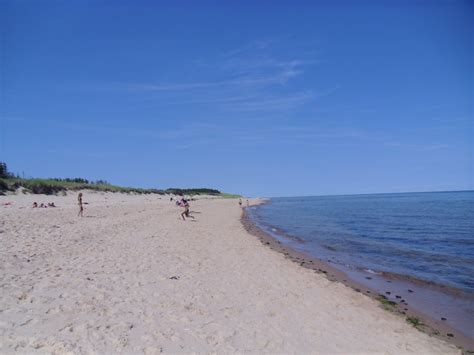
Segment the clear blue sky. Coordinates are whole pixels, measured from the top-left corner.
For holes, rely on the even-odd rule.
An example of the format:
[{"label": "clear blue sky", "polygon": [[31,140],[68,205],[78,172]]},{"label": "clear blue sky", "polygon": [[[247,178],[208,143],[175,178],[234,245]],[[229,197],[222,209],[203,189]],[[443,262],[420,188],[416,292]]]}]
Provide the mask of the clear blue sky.
[{"label": "clear blue sky", "polygon": [[474,1],[432,1],[86,1],[0,1],[1,53],[0,161],[6,161],[11,171],[30,177],[80,177],[106,180],[119,185],[147,187],[208,187],[255,196],[277,196],[474,189],[473,64]]}]

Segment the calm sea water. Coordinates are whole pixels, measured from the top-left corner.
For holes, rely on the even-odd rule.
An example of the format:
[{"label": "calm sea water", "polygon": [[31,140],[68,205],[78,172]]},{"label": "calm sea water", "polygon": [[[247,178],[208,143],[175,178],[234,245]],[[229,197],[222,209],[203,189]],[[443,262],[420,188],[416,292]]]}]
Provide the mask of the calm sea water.
[{"label": "calm sea water", "polygon": [[383,194],[312,197],[274,198],[267,204],[249,209],[249,215],[261,227],[271,233],[280,240],[295,249],[306,252],[316,257],[344,265],[368,270],[390,272],[457,288],[470,293],[474,293],[474,191],[460,192]]}]

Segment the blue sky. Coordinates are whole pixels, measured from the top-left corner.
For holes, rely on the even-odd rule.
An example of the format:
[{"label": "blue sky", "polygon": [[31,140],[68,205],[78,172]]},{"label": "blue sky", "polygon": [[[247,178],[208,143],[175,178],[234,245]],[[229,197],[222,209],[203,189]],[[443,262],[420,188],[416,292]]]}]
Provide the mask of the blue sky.
[{"label": "blue sky", "polygon": [[119,185],[149,187],[208,187],[255,196],[279,196],[474,189],[473,66],[474,4],[467,1],[167,1],[4,1],[0,1],[1,50],[0,157],[14,171],[29,177],[81,177],[106,180]]}]

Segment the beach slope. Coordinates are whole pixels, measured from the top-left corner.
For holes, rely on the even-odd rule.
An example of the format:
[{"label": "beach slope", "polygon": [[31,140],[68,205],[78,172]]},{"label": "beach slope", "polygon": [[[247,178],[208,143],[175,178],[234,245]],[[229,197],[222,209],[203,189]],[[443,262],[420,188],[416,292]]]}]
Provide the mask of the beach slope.
[{"label": "beach slope", "polygon": [[[375,301],[339,283],[329,281],[322,275],[301,267],[261,244],[258,239],[246,232],[240,220],[242,210],[235,199],[204,199],[190,203],[195,220],[182,221],[179,216],[181,210],[168,200],[155,195],[134,196],[108,193],[85,193],[84,201],[88,202],[83,218],[77,217],[76,195],[47,197],[31,196],[0,196],[0,204],[0,352],[113,353],[206,352],[365,353],[404,354],[456,354],[460,352],[455,346],[420,332],[400,318],[381,309]],[[30,204],[41,199],[55,202],[57,208],[33,209]]]}]

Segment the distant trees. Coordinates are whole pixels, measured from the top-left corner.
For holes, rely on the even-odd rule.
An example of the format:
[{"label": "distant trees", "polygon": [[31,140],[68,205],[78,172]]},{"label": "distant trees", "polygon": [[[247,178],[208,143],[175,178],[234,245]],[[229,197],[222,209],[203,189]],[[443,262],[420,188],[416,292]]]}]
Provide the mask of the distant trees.
[{"label": "distant trees", "polygon": [[8,179],[9,178],[13,178],[14,176],[14,174],[10,173],[8,170],[7,164],[4,162],[0,162],[0,178]]},{"label": "distant trees", "polygon": [[8,171],[6,163],[2,162],[0,162],[0,178],[7,178]]},{"label": "distant trees", "polygon": [[[73,183],[82,184],[87,184],[85,185],[92,183],[105,185],[109,185],[108,181],[102,180],[98,180],[95,182],[90,182],[89,180],[82,178],[51,178],[46,180],[49,180],[59,182]],[[0,162],[0,178],[5,179],[10,179],[14,178],[21,179],[19,175],[15,176],[16,175],[8,171],[8,168],[6,163],[4,162]]]},{"label": "distant trees", "polygon": [[0,162],[0,196],[5,191],[9,191],[10,187],[6,179],[9,179],[14,177],[14,175],[8,171],[8,168],[6,163],[4,162]]},{"label": "distant trees", "polygon": [[60,182],[72,183],[83,184],[90,185],[88,184],[103,185],[111,185],[108,181],[100,179],[95,181],[90,181],[86,179],[82,178],[53,178],[52,180]]},{"label": "distant trees", "polygon": [[52,180],[60,182],[75,183],[85,184],[89,184],[89,182],[87,179],[79,178],[53,178],[49,180]]},{"label": "distant trees", "polygon": [[207,188],[196,188],[186,189],[174,188],[170,188],[165,190],[165,193],[170,194],[181,195],[198,195],[202,194],[209,195],[219,195],[221,192],[219,190]]},{"label": "distant trees", "polygon": [[67,190],[73,190],[86,189],[98,191],[123,192],[128,193],[147,194],[152,193],[161,194],[190,195],[198,195],[202,194],[209,195],[219,195],[222,193],[219,190],[207,188],[192,188],[188,189],[174,188],[170,188],[166,190],[154,189],[149,189],[122,187],[113,185],[107,181],[101,179],[92,181],[82,178],[51,178],[47,179],[29,178],[23,178],[8,171],[7,163],[0,161],[0,195],[7,191],[14,191],[22,186],[27,191],[37,194],[52,194]]}]

